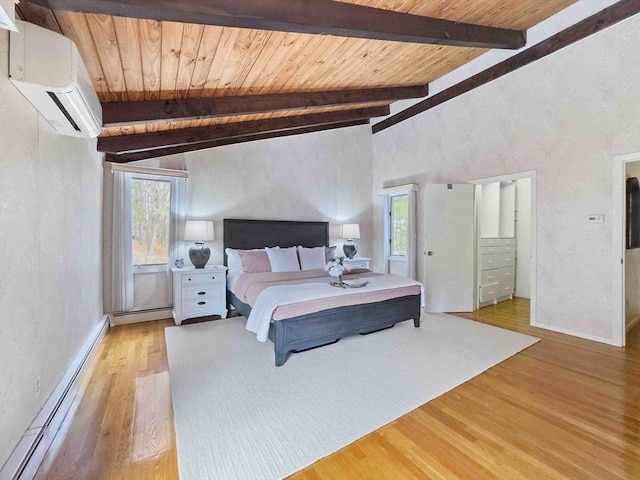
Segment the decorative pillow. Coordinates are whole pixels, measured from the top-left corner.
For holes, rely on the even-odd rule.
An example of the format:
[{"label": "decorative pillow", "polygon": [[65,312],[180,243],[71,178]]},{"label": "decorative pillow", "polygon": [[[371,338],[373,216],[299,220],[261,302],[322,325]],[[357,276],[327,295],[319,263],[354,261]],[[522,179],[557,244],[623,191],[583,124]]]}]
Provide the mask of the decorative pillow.
[{"label": "decorative pillow", "polygon": [[245,273],[260,273],[272,271],[270,261],[266,251],[262,250],[256,251],[248,251],[240,250],[239,254],[242,264],[242,271]]},{"label": "decorative pillow", "polygon": [[262,252],[266,251],[263,248],[259,249],[243,250],[227,248],[226,247],[225,252],[227,256],[227,263],[228,271],[229,275],[240,275],[245,272],[243,271],[242,260],[240,256],[240,251],[251,252]]},{"label": "decorative pillow", "polygon": [[271,267],[271,272],[285,272],[300,271],[300,266],[296,250],[296,247],[284,248],[277,247],[271,248],[265,248]]},{"label": "decorative pillow", "polygon": [[325,264],[335,257],[335,254],[336,246],[333,246],[329,247],[325,247]]},{"label": "decorative pillow", "polygon": [[297,250],[300,262],[301,270],[303,271],[317,269],[324,269],[326,264],[325,251],[326,247],[320,247],[306,248],[298,245]]}]

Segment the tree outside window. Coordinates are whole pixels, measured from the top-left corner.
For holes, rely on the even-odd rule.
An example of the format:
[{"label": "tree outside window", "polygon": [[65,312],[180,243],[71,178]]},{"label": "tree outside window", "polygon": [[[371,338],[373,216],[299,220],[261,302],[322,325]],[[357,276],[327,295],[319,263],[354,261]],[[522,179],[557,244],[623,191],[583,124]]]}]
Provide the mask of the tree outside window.
[{"label": "tree outside window", "polygon": [[406,256],[408,249],[409,205],[409,195],[398,195],[391,197],[391,220],[390,224],[391,232],[391,247],[390,255]]},{"label": "tree outside window", "polygon": [[169,181],[132,178],[132,224],[133,262],[134,266],[168,264],[171,184]]}]

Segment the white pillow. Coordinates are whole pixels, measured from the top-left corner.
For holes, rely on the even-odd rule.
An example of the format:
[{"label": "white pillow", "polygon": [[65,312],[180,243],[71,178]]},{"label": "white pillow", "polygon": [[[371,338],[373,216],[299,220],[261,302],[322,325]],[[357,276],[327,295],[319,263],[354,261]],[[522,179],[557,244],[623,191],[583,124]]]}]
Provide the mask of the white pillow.
[{"label": "white pillow", "polygon": [[325,246],[320,247],[306,248],[298,245],[297,249],[302,271],[317,269],[324,269],[326,262]]},{"label": "white pillow", "polygon": [[[225,251],[227,255],[227,259],[228,275],[240,275],[244,273],[242,262],[239,252],[241,250],[237,249],[226,248]],[[264,251],[264,249],[254,249],[252,250],[246,250],[249,251]]]},{"label": "white pillow", "polygon": [[285,272],[300,271],[300,267],[296,251],[296,247],[284,248],[275,247],[273,248],[265,247],[271,266],[271,272]]}]

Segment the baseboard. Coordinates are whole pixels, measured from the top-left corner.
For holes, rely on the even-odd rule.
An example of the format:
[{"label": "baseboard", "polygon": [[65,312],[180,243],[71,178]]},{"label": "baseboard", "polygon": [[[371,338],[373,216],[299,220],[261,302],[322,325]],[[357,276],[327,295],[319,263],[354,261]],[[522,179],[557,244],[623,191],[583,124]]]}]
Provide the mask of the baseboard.
[{"label": "baseboard", "polygon": [[104,315],[94,328],[52,393],[47,400],[0,471],[0,480],[28,480],[34,477],[40,464],[59,429],[71,405],[92,357],[96,351],[109,326],[108,316]]},{"label": "baseboard", "polygon": [[172,307],[164,308],[134,312],[126,312],[113,314],[109,314],[110,322],[111,327],[136,323],[152,321],[172,318]]},{"label": "baseboard", "polygon": [[640,316],[637,317],[629,322],[627,324],[625,329],[627,333],[639,323],[640,323]]},{"label": "baseboard", "polygon": [[610,345],[617,346],[612,339],[596,336],[586,334],[567,329],[539,323],[534,324],[532,326],[543,329],[548,330],[589,340]]}]

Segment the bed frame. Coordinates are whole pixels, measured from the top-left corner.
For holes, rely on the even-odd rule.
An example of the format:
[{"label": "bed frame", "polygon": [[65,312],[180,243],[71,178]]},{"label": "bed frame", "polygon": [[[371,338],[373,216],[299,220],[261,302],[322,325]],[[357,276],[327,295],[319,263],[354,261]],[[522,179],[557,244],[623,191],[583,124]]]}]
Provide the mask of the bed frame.
[{"label": "bed frame", "polygon": [[[272,323],[269,330],[269,338],[274,344],[276,367],[283,366],[290,354],[337,342],[341,338],[349,335],[366,334],[392,327],[397,322],[413,319],[415,327],[419,327],[421,308],[420,295],[412,295],[379,302],[334,308],[315,313],[277,321]],[[275,246],[287,247],[300,245],[306,247],[328,246],[329,236],[329,222],[312,222],[224,219],[224,248],[247,249]],[[227,300],[247,319],[251,311],[251,307],[239,299],[231,292],[227,290]],[[223,261],[227,264],[226,252]]]}]

